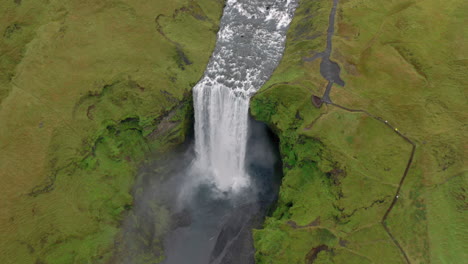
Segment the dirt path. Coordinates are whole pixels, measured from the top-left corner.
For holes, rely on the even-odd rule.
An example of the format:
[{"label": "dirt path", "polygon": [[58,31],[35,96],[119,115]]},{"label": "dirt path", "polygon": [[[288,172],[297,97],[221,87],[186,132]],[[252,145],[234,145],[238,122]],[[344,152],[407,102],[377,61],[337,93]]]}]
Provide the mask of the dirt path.
[{"label": "dirt path", "polygon": [[402,138],[407,142],[412,145],[412,150],[409,158],[404,172],[401,178],[397,189],[392,202],[386,211],[380,222],[387,233],[394,243],[399,249],[408,264],[412,264],[411,263],[405,251],[398,241],[391,232],[389,228],[386,223],[387,218],[393,209],[399,197],[401,190],[402,185],[403,185],[413,161],[416,149],[416,145],[413,141],[403,134],[395,127],[391,125],[388,121],[383,119],[380,117],[371,114],[365,110],[356,109],[352,109],[333,103],[326,103],[334,106],[349,112],[358,113],[362,113],[384,124],[388,127],[392,129],[396,134]]},{"label": "dirt path", "polygon": [[333,0],[333,6],[330,13],[329,20],[329,26],[327,32],[327,45],[326,50],[312,57],[309,61],[319,57],[323,58],[320,65],[320,73],[328,82],[326,89],[321,99],[321,102],[334,106],[349,112],[362,113],[384,124],[395,132],[399,136],[412,145],[412,150],[406,167],[400,181],[392,202],[382,218],[380,222],[387,233],[393,242],[399,249],[408,264],[411,264],[407,254],[396,238],[394,237],[386,223],[387,219],[394,207],[399,197],[402,185],[403,185],[413,161],[416,149],[416,144],[406,136],[399,132],[397,128],[393,126],[387,121],[364,110],[356,109],[352,109],[333,103],[330,97],[330,92],[334,83],[336,83],[341,86],[345,86],[345,82],[340,77],[340,66],[335,62],[330,60],[330,56],[332,51],[332,38],[334,34],[334,25],[336,12],[339,0]]}]

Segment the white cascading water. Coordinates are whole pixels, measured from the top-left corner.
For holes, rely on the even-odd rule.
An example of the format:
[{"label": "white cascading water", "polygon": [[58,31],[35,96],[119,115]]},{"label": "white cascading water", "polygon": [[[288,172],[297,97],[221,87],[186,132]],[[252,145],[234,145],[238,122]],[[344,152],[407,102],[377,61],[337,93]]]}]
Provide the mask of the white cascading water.
[{"label": "white cascading water", "polygon": [[195,117],[195,150],[197,156],[193,166],[200,176],[202,181],[214,184],[220,192],[236,192],[249,184],[249,177],[245,167],[245,161],[248,130],[248,113],[250,97],[259,89],[270,76],[280,61],[283,52],[287,29],[292,19],[298,0],[227,0],[219,31],[216,47],[208,65],[203,79],[193,88]]}]

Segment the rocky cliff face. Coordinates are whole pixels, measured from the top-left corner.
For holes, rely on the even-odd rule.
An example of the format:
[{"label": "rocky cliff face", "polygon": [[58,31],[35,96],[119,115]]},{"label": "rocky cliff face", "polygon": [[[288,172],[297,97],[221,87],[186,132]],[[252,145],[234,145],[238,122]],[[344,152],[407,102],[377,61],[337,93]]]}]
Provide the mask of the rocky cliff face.
[{"label": "rocky cliff face", "polygon": [[211,0],[195,1],[99,1],[0,1],[2,13],[0,20],[0,179],[0,263],[104,263],[111,256],[123,213],[133,207],[130,193],[137,167],[149,153],[161,152],[184,140],[192,118],[191,89],[201,76],[214,46],[218,22],[223,6],[222,1]]}]

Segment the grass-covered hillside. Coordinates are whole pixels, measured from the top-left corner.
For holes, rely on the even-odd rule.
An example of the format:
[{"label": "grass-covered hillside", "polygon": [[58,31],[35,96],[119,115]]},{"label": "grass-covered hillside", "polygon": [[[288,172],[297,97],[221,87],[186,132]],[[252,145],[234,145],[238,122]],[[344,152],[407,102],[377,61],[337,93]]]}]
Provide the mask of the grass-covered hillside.
[{"label": "grass-covered hillside", "polygon": [[223,2],[216,0],[140,1],[25,0],[0,0],[0,255],[0,263],[12,264],[47,263],[103,263],[110,259],[123,212],[132,208],[132,198],[129,192],[133,184],[136,168],[146,153],[159,151],[183,140],[188,118],[191,114],[190,90],[201,76],[213,49]]},{"label": "grass-covered hillside", "polygon": [[302,0],[288,34],[287,47],[282,62],[270,80],[251,101],[251,112],[256,118],[269,124],[279,136],[285,173],[277,206],[262,228],[255,231],[256,263],[360,263],[464,263],[468,257],[467,239],[468,235],[466,191],[467,187],[466,146],[468,48],[466,44],[466,17],[468,6],[464,0],[440,1],[436,0],[416,1],[398,0],[392,1],[340,0],[337,10],[331,60],[339,64],[345,86],[333,85],[330,96],[334,104],[324,104],[319,108],[313,105],[312,96],[322,97],[328,82],[320,74],[320,58],[314,55],[325,50],[329,15],[332,5],[332,0]]}]

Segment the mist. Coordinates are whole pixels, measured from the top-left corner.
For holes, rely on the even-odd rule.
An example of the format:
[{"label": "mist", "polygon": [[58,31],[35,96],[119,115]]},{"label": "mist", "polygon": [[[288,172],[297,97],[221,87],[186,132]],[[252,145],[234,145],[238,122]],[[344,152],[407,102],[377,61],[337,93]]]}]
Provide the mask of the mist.
[{"label": "mist", "polygon": [[276,199],[281,178],[281,167],[277,140],[265,125],[254,121],[249,115],[250,97],[257,92],[269,78],[280,61],[283,54],[287,31],[298,1],[249,0],[245,1],[227,1],[222,16],[216,45],[203,77],[193,88],[194,124],[193,134],[181,148],[156,160],[142,170],[134,191],[135,202],[133,210],[125,220],[121,243],[117,245],[121,254],[118,258],[124,263],[134,264],[151,262],[169,264],[203,264],[254,263],[254,252],[252,229],[260,227],[269,208]]},{"label": "mist", "polygon": [[223,191],[208,177],[201,177],[193,169],[193,164],[196,157],[194,150],[194,139],[191,135],[184,144],[172,152],[156,159],[139,170],[138,181],[133,191],[135,204],[124,220],[122,236],[116,245],[117,251],[115,262],[129,264],[147,263],[152,260],[156,263],[164,258],[163,264],[254,263],[254,249],[251,229],[260,227],[269,208],[276,200],[281,179],[281,167],[277,137],[263,124],[250,118],[246,156],[246,171],[249,176],[250,185],[237,190]]}]

